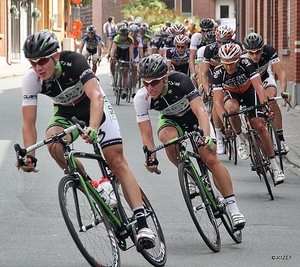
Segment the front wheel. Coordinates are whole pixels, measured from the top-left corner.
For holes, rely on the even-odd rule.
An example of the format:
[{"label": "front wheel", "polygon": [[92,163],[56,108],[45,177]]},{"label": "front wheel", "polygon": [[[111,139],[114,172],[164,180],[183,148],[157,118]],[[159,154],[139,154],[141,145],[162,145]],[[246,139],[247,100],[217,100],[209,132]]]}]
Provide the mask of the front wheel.
[{"label": "front wheel", "polygon": [[180,163],[178,167],[178,172],[179,180],[181,188],[187,207],[195,225],[199,233],[208,247],[214,252],[220,252],[221,243],[218,225],[211,206],[208,200],[204,191],[197,180],[194,173],[190,169],[185,163]]},{"label": "front wheel", "polygon": [[[167,259],[166,252],[166,245],[163,233],[161,226],[152,206],[149,201],[142,189],[141,188],[142,201],[146,216],[147,220],[148,227],[153,231],[156,237],[156,244],[154,248],[148,249],[144,249],[140,251],[144,258],[151,264],[155,266],[160,267],[165,265]],[[126,224],[131,222],[135,220],[133,213],[126,200],[126,198],[121,186],[120,182],[116,178],[114,185],[115,191],[118,192],[116,195],[119,203],[118,210],[122,219]],[[131,237],[134,242],[135,238],[131,235]]]},{"label": "front wheel", "polygon": [[92,207],[86,195],[84,190],[79,181],[72,176],[66,176],[61,179],[58,189],[59,202],[62,214],[68,229],[75,243],[82,254],[91,266],[96,267],[120,267],[120,256],[114,232],[98,200],[91,194],[92,203],[94,204],[95,210]]}]

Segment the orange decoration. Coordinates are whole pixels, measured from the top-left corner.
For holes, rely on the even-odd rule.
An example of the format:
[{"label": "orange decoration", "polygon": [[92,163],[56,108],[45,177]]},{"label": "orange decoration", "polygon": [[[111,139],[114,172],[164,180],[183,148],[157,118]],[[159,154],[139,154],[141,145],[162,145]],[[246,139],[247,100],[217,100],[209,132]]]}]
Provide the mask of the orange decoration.
[{"label": "orange decoration", "polygon": [[81,4],[82,0],[72,0],[72,3],[75,5]]}]

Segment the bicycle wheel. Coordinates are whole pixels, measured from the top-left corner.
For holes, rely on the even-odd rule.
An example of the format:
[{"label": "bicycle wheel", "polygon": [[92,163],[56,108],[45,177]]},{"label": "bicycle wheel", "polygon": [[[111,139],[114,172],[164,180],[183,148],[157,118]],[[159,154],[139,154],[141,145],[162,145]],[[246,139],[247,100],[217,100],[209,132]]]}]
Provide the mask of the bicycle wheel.
[{"label": "bicycle wheel", "polygon": [[130,103],[130,99],[132,94],[133,82],[133,78],[131,73],[129,73],[128,76],[127,93],[126,102]]},{"label": "bicycle wheel", "polygon": [[[180,163],[178,167],[178,172],[179,180],[181,188],[187,207],[195,225],[199,233],[208,247],[214,252],[220,252],[221,243],[218,225],[211,206],[203,190],[194,174],[190,169],[185,163]],[[195,192],[190,194],[189,184],[189,180],[193,180],[195,184]]]},{"label": "bicycle wheel", "polygon": [[231,156],[230,158],[233,162],[235,166],[237,163],[237,148],[236,139],[236,135],[235,133],[231,133],[233,134],[228,137],[229,139],[230,152]]},{"label": "bicycle wheel", "polygon": [[266,157],[263,151],[262,150],[262,146],[261,141],[258,135],[252,131],[250,132],[249,141],[250,151],[250,155],[254,170],[255,170],[261,179],[261,175],[262,176],[267,188],[267,190],[270,196],[271,200],[274,200],[274,198],[268,179],[266,171],[267,167],[266,161]]},{"label": "bicycle wheel", "polygon": [[224,199],[218,198],[221,202],[219,203],[218,204],[219,207],[221,220],[231,238],[237,243],[241,243],[242,241],[242,230],[237,230],[233,229],[233,227],[231,219],[226,207],[225,202],[224,204]]},{"label": "bicycle wheel", "polygon": [[[155,266],[164,266],[166,262],[167,258],[166,253],[166,245],[163,233],[158,219],[154,211],[154,210],[145,194],[141,188],[143,206],[145,210],[147,218],[147,223],[149,228],[153,231],[156,236],[156,243],[155,247],[147,250],[144,249],[140,251],[144,258],[150,263]],[[124,222],[129,223],[135,220],[133,213],[126,200],[120,182],[116,179],[115,188],[118,193],[116,195],[119,203],[118,210],[120,216]],[[131,238],[134,242],[135,238],[132,235]]]},{"label": "bicycle wheel", "polygon": [[119,105],[120,103],[121,96],[122,90],[122,77],[123,79],[122,71],[121,73],[119,69],[118,74],[117,84],[116,95],[116,104]]},{"label": "bicycle wheel", "polygon": [[276,160],[280,165],[281,170],[284,172],[283,163],[281,148],[281,145],[278,134],[277,132],[273,121],[268,121],[267,124],[267,129],[270,134],[271,138],[272,138],[272,142],[274,147]]},{"label": "bicycle wheel", "polygon": [[85,193],[80,183],[71,176],[64,176],[61,180],[58,187],[58,193],[60,206],[62,214],[68,229],[75,243],[82,254],[91,266],[96,267],[110,266],[117,267],[121,266],[120,263],[120,257],[115,235],[113,230],[104,212],[102,212],[102,208],[97,199],[92,194],[91,196],[97,209],[97,214],[93,214],[91,206]]}]

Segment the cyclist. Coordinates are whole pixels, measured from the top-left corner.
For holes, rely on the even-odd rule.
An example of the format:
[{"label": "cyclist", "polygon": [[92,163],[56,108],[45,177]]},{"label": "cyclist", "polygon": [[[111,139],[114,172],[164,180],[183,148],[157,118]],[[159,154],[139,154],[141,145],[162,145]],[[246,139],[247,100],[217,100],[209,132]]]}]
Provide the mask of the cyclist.
[{"label": "cyclist", "polygon": [[[220,25],[215,32],[216,38],[216,42],[206,46],[204,53],[204,57],[203,61],[200,65],[199,71],[199,75],[201,80],[202,88],[209,98],[211,98],[210,87],[212,78],[211,74],[213,70],[220,62],[218,54],[219,47],[223,44],[232,42],[233,43],[238,43],[232,37],[234,33],[233,29],[227,25]],[[221,130],[223,125],[221,120],[219,119],[218,115],[213,105],[212,111],[212,115],[215,132],[217,140],[217,154],[225,154],[225,149]],[[244,142],[239,142],[238,153],[241,158],[245,157],[247,153]],[[238,44],[242,47],[240,43]]]},{"label": "cyclist", "polygon": [[[253,61],[255,66],[257,70],[260,74],[268,98],[276,97],[277,93],[277,88],[274,76],[272,70],[274,71],[277,76],[280,83],[281,92],[287,96],[288,103],[291,99],[291,94],[286,93],[287,85],[287,77],[279,58],[274,47],[270,45],[264,43],[262,36],[256,33],[251,33],[245,37],[244,42],[244,46],[248,54],[249,58]],[[270,101],[270,107],[274,113],[274,121],[280,141],[281,145],[281,153],[285,154],[289,152],[289,147],[286,145],[283,133],[282,120],[282,116],[281,111],[276,101]],[[271,63],[272,69],[270,69],[269,64]]]},{"label": "cyclist", "polygon": [[[154,54],[141,60],[138,66],[138,73],[142,79],[144,87],[139,90],[134,99],[134,104],[136,116],[142,139],[143,145],[145,145],[150,149],[154,147],[154,141],[152,127],[150,120],[149,110],[154,109],[160,113],[157,133],[160,141],[165,142],[184,133],[182,128],[184,124],[192,127],[196,124],[203,129],[205,136],[210,136],[210,130],[208,116],[205,110],[204,105],[198,90],[194,86],[188,76],[179,72],[171,72],[167,73],[167,67],[163,57],[157,54]],[[226,200],[229,213],[230,213],[234,228],[241,229],[245,226],[244,216],[239,212],[234,195],[230,176],[226,168],[219,160],[215,152],[215,148],[208,145],[199,147],[199,152],[204,162],[212,172],[216,186]],[[170,146],[166,148],[166,153],[170,161],[177,167],[179,164],[177,157],[176,146]],[[158,162],[155,154],[152,155],[153,166],[146,166],[151,173],[157,169]]]},{"label": "cyclist", "polygon": [[[221,46],[218,53],[221,61],[221,64],[214,69],[212,82],[214,94],[214,103],[219,117],[223,119],[222,116],[225,112],[231,113],[238,110],[241,103],[247,107],[267,102],[267,97],[259,74],[256,70],[254,65],[246,58],[240,58],[242,51],[240,44],[228,43]],[[283,182],[285,177],[282,171],[276,162],[274,149],[270,135],[264,125],[264,116],[272,117],[273,116],[263,109],[259,109],[252,112],[253,117],[251,120],[253,127],[261,138],[263,147],[266,154],[270,159],[270,166],[273,171],[275,183],[278,184]],[[237,136],[243,136],[242,132],[240,116],[231,116],[230,121],[231,125]]]},{"label": "cyclist", "polygon": [[[114,78],[115,68],[115,61],[121,59],[119,60],[128,61],[133,61],[134,59],[134,43],[133,38],[129,35],[129,31],[126,25],[122,24],[118,29],[118,33],[113,40],[113,42],[112,47],[110,52],[111,64],[111,71]],[[125,99],[127,95],[127,84],[129,65],[127,64],[123,64],[123,89],[121,95],[121,99]]]},{"label": "cyclist", "polygon": [[205,18],[200,21],[200,24],[201,32],[197,32],[193,34],[191,38],[190,49],[189,66],[191,74],[191,78],[194,84],[197,85],[197,72],[198,74],[197,68],[195,64],[195,60],[197,51],[201,46],[205,46],[207,44],[205,41],[205,37],[207,32],[212,31],[214,27],[214,22],[209,18]]},{"label": "cyclist", "polygon": [[145,26],[141,26],[140,29],[140,36],[142,40],[143,50],[141,55],[141,59],[142,58],[146,56],[150,55],[151,49],[150,45],[151,41],[151,37],[147,32],[147,28]]},{"label": "cyclist", "polygon": [[96,34],[96,27],[93,25],[91,25],[86,28],[86,32],[83,36],[80,43],[79,48],[79,53],[84,55],[87,60],[90,55],[92,58],[92,69],[94,73],[96,73],[97,67],[97,63],[101,61],[102,47],[102,41],[100,35]]},{"label": "cyclist", "polygon": [[179,35],[175,36],[174,41],[175,47],[172,48],[167,51],[167,56],[166,62],[168,67],[168,71],[169,71],[173,70],[182,72],[188,75],[189,75],[189,58],[190,50],[188,47],[190,40],[188,36],[181,34],[183,35]]},{"label": "cyclist", "polygon": [[137,65],[143,53],[143,46],[142,39],[139,34],[140,30],[140,28],[139,26],[135,24],[131,24],[129,28],[129,33],[132,38],[133,38],[134,46],[134,65],[132,71],[133,83],[132,94],[132,98],[134,97],[136,93],[137,77]]},{"label": "cyclist", "polygon": [[167,51],[175,46],[174,41],[175,36],[179,35],[184,34],[186,33],[186,29],[184,25],[180,23],[177,23],[167,29],[168,35],[164,42],[164,52],[163,56],[166,58]]},{"label": "cyclist", "polygon": [[[46,131],[46,139],[68,127],[72,124],[71,117],[76,116],[77,118],[86,122],[88,127],[82,137],[86,143],[91,143],[95,141],[100,137],[100,144],[104,155],[111,169],[121,182],[123,190],[125,190],[128,202],[132,209],[136,217],[138,225],[138,240],[140,243],[145,240],[151,241],[153,247],[155,243],[155,237],[152,231],[148,228],[144,212],[139,186],[125,159],[123,152],[122,140],[116,116],[95,75],[90,68],[83,56],[78,53],[70,51],[66,51],[58,52],[59,44],[56,35],[48,30],[43,30],[27,37],[23,47],[25,57],[28,59],[32,66],[25,75],[23,79],[22,88],[23,100],[22,104],[23,124],[22,129],[24,144],[27,147],[35,143],[37,138],[36,123],[37,113],[37,95],[40,93],[48,96],[53,100],[54,108],[54,113],[48,124]],[[66,171],[67,167],[62,148],[59,144],[53,143],[48,146],[49,152],[61,169]],[[22,169],[27,172],[33,171],[35,166],[31,158],[36,155],[32,151],[31,157],[26,158],[26,165],[22,166]],[[79,134],[74,132],[64,138],[70,143],[75,141]],[[83,166],[78,162],[81,169],[84,171]]]}]

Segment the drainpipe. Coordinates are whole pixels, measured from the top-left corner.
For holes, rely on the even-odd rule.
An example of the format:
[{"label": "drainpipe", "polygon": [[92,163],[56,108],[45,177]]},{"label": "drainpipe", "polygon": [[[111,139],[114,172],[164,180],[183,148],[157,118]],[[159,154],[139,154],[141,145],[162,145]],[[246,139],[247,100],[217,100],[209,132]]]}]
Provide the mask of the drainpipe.
[{"label": "drainpipe", "polygon": [[235,39],[239,41],[239,34],[240,36],[239,32],[240,20],[239,22],[240,15],[239,15],[240,13],[240,9],[239,11],[240,7],[239,0],[236,0],[236,37]]}]

